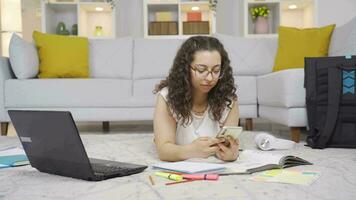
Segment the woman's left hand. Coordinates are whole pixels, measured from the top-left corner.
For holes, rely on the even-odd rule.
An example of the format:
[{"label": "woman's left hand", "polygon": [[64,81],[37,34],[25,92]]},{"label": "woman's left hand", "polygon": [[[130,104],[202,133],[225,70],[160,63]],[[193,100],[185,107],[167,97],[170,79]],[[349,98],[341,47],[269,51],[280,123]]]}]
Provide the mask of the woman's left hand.
[{"label": "woman's left hand", "polygon": [[218,143],[218,145],[220,149],[216,154],[216,156],[220,159],[224,161],[234,161],[238,158],[239,150],[239,141],[237,138],[236,140],[229,136],[228,136],[227,140],[229,141],[229,146],[225,146],[224,143]]}]

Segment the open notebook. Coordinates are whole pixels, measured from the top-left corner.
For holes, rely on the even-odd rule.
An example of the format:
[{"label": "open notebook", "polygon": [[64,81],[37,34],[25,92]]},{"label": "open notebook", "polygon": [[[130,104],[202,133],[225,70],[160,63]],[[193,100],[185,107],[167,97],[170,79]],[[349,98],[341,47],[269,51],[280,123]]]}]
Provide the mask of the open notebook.
[{"label": "open notebook", "polygon": [[241,152],[238,160],[234,162],[223,164],[228,169],[223,173],[244,173],[248,174],[260,171],[269,170],[269,169],[286,168],[301,165],[311,165],[313,164],[301,158],[295,156],[289,155],[283,155],[269,152],[252,150],[246,150]]},{"label": "open notebook", "polygon": [[240,155],[237,161],[233,162],[222,162],[222,161],[212,157],[208,159],[191,159],[187,161],[175,162],[164,162],[152,165],[154,169],[158,169],[186,173],[200,173],[217,172],[222,175],[235,174],[249,174],[260,171],[279,168],[286,168],[301,165],[311,165],[312,163],[298,157],[289,155],[287,156],[274,153],[261,151],[251,150],[244,150]]}]

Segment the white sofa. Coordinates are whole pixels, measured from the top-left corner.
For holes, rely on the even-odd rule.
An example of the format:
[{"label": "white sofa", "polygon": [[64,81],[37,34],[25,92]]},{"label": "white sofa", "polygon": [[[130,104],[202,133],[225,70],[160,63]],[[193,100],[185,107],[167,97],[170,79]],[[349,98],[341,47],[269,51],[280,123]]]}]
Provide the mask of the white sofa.
[{"label": "white sofa", "polygon": [[[152,92],[155,85],[167,75],[177,51],[183,40],[169,39],[165,40],[121,38],[106,40],[90,40],[90,79],[29,79],[21,80],[14,78],[8,58],[2,57],[0,61],[0,103],[0,121],[2,125],[2,133],[6,134],[7,127],[9,120],[7,110],[14,109],[41,110],[66,110],[71,111],[76,121],[100,121],[104,122],[115,121],[132,121],[153,120],[155,96]],[[258,117],[256,79],[257,75],[269,72],[273,63],[274,53],[270,49],[276,49],[276,40],[261,40],[237,38],[222,36],[222,41],[225,42],[231,58],[237,85],[241,118],[249,119],[248,123],[251,129],[252,119]],[[254,49],[255,57],[245,49]],[[268,59],[269,66],[265,66],[266,61],[262,57]],[[237,41],[230,44],[230,39]],[[269,52],[267,57],[265,52]]]},{"label": "white sofa", "polygon": [[[35,79],[19,80],[14,77],[8,58],[0,58],[0,114],[0,120],[2,128],[2,134],[6,133],[9,118],[6,111],[12,109],[61,110],[67,110],[71,111],[76,121],[104,121],[107,127],[109,121],[131,121],[152,120],[154,107],[155,96],[152,92],[156,84],[167,75],[177,50],[184,40],[169,39],[165,40],[121,38],[106,40],[90,40],[90,79]],[[305,105],[304,74],[304,69],[294,69],[271,73],[273,66],[278,44],[277,38],[244,38],[222,35],[215,35],[224,45],[230,57],[236,83],[241,118],[247,119],[247,129],[252,129],[252,118],[262,117],[287,126],[291,128],[292,140],[299,141],[299,128],[307,126],[307,122]],[[356,18],[349,23],[335,29],[329,51],[331,55],[345,55],[345,51],[355,55],[355,43],[350,44],[349,40],[355,39],[355,30]]]}]

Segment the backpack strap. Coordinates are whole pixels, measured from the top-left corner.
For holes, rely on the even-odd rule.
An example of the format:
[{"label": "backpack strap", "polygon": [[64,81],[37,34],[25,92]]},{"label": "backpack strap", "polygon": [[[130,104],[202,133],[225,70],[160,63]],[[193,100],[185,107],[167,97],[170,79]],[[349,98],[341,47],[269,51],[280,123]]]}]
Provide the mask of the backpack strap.
[{"label": "backpack strap", "polygon": [[317,60],[314,58],[306,58],[305,61],[305,66],[304,70],[305,72],[304,83],[304,87],[306,91],[306,100],[307,114],[307,118],[309,129],[307,139],[307,146],[309,146],[313,148],[315,148],[315,140],[317,137],[318,130],[316,130],[316,114],[317,110],[316,99],[316,92],[317,64]]},{"label": "backpack strap", "polygon": [[324,128],[322,134],[321,133],[318,143],[317,141],[317,146],[320,148],[325,148],[327,143],[329,140],[334,131],[338,116],[339,112],[339,108],[341,88],[341,75],[340,71],[341,71],[339,67],[331,67],[329,68],[328,69],[328,99],[327,114]]}]

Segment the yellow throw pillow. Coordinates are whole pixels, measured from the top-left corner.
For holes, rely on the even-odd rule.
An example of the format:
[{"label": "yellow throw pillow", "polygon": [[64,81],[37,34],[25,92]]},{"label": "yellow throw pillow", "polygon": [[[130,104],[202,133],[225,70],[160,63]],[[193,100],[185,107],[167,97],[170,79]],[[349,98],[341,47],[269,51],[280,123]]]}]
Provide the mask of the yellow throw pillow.
[{"label": "yellow throw pillow", "polygon": [[62,36],[58,35],[46,34],[35,31],[33,33],[33,37],[37,47],[40,61],[39,72],[38,78],[87,78],[89,75],[89,64],[88,57],[89,53],[88,46],[88,39],[82,37]]},{"label": "yellow throw pillow", "polygon": [[304,57],[320,57],[328,55],[328,51],[330,39],[333,31],[335,27],[335,24],[319,28],[313,28],[301,29],[289,27],[285,27],[281,26],[279,28],[278,51],[275,59],[275,63],[273,71],[277,71],[286,69],[299,68],[304,68]]}]

